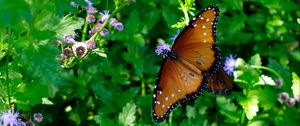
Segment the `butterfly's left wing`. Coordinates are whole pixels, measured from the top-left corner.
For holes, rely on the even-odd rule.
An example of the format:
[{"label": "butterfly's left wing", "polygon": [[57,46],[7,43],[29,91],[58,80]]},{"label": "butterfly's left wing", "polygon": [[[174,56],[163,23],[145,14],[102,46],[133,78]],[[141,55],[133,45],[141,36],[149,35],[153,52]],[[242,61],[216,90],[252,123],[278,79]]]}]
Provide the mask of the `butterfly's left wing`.
[{"label": "butterfly's left wing", "polygon": [[226,93],[231,90],[233,86],[232,83],[232,82],[229,77],[224,70],[220,70],[214,73],[211,73],[208,77],[208,82],[207,87],[208,91],[209,91],[215,94],[222,94]]},{"label": "butterfly's left wing", "polygon": [[158,79],[156,83],[156,85],[154,89],[153,100],[153,108],[152,113],[154,118],[156,122],[160,122],[167,118],[170,112],[178,105],[183,102],[187,99],[193,99],[200,94],[207,82],[203,77],[201,71],[196,71],[198,72],[193,71],[182,64],[180,61],[167,58],[164,62],[162,67],[159,73]]}]

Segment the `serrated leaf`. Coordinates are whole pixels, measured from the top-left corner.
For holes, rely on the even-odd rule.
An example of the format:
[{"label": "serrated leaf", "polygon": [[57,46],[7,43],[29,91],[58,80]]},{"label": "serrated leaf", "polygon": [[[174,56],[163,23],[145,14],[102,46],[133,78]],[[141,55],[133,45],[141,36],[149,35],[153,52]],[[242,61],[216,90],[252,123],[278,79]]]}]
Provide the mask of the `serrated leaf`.
[{"label": "serrated leaf", "polygon": [[75,35],[75,30],[77,29],[81,29],[82,26],[85,20],[79,17],[71,16],[70,15],[63,18],[62,19],[57,16],[57,15],[44,11],[44,12],[38,15],[39,16],[39,20],[35,23],[34,27],[38,29],[40,31],[52,31],[56,33],[56,37],[62,39],[64,35]]},{"label": "serrated leaf", "polygon": [[255,85],[265,85],[265,84],[274,86],[275,84],[275,82],[272,78],[265,75],[261,75],[259,79],[259,83],[258,81]]},{"label": "serrated leaf", "polygon": [[250,120],[255,116],[256,116],[257,113],[259,109],[258,106],[259,101],[258,100],[257,96],[253,95],[251,96],[247,96],[246,98],[242,98],[238,99],[239,103],[242,107],[243,108],[247,118]]},{"label": "serrated leaf", "polygon": [[254,65],[261,66],[262,65],[261,60],[261,58],[259,54],[256,54],[250,58],[249,64]]},{"label": "serrated leaf", "polygon": [[132,126],[136,123],[134,123],[136,118],[135,116],[136,108],[137,106],[133,103],[127,103],[126,106],[123,107],[122,111],[119,115],[119,123],[125,126]]},{"label": "serrated leaf", "polygon": [[292,73],[292,77],[293,81],[292,79],[293,84],[291,88],[292,88],[294,97],[299,96],[300,96],[300,79],[298,75],[294,72]]}]

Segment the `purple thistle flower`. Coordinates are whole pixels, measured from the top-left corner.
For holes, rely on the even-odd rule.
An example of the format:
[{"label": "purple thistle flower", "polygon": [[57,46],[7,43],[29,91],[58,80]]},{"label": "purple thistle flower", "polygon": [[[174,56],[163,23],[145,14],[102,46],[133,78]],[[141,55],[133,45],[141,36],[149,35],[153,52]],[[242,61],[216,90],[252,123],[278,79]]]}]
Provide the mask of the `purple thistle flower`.
[{"label": "purple thistle flower", "polygon": [[95,41],[93,40],[88,40],[86,43],[88,49],[95,49],[96,47]]},{"label": "purple thistle flower", "polygon": [[113,25],[118,31],[122,31],[124,28],[123,24],[119,22],[115,23]]},{"label": "purple thistle flower", "polygon": [[94,28],[97,30],[100,29],[100,28],[102,25],[103,24],[98,22],[95,26]]},{"label": "purple thistle flower", "polygon": [[90,14],[88,16],[87,14],[86,20],[88,23],[92,23],[96,21],[95,16]]},{"label": "purple thistle flower", "polygon": [[103,36],[104,37],[109,34],[109,33],[108,29],[104,28],[100,33],[102,37]]},{"label": "purple thistle flower", "polygon": [[283,101],[285,101],[289,99],[289,94],[286,92],[282,92],[279,97],[281,97],[279,98]]},{"label": "purple thistle flower", "polygon": [[95,28],[91,28],[93,29],[89,30],[89,34],[90,36],[94,35],[97,31]]},{"label": "purple thistle flower", "polygon": [[70,4],[71,6],[76,7],[79,5],[77,4],[73,1],[71,1]]},{"label": "purple thistle flower", "polygon": [[98,11],[95,7],[91,6],[87,8],[87,13],[90,14],[96,14]]},{"label": "purple thistle flower", "polygon": [[80,57],[85,55],[87,52],[87,47],[85,43],[83,42],[79,42],[75,44],[72,46],[73,53],[75,54],[75,55]]},{"label": "purple thistle flower", "polygon": [[294,105],[295,105],[296,100],[294,98],[290,98],[286,100],[286,104],[290,107]]},{"label": "purple thistle flower", "polygon": [[33,115],[34,119],[34,120],[38,121],[36,122],[41,122],[43,119],[43,115],[40,113],[36,113]]},{"label": "purple thistle flower", "polygon": [[119,22],[118,21],[118,20],[114,18],[111,18],[109,23],[112,25]]},{"label": "purple thistle flower", "polygon": [[230,75],[232,75],[236,72],[234,70],[235,66],[235,62],[236,60],[234,56],[232,55],[228,55],[230,56],[226,57],[224,65],[224,69],[227,74]]},{"label": "purple thistle flower", "polygon": [[18,119],[17,122],[17,126],[26,126],[26,123],[21,120],[22,119]]},{"label": "purple thistle flower", "polygon": [[64,38],[64,42],[68,43],[69,44],[74,44],[78,42],[75,41],[75,37],[71,35],[67,35],[62,38]]},{"label": "purple thistle flower", "polygon": [[103,23],[108,19],[110,15],[109,14],[109,10],[105,10],[102,12],[100,12],[101,17],[100,21]]},{"label": "purple thistle flower", "polygon": [[161,55],[164,57],[162,58],[166,58],[168,55],[168,54],[171,50],[170,46],[167,44],[162,43],[164,44],[159,44],[156,48],[155,52],[157,55]]},{"label": "purple thistle flower", "polygon": [[18,118],[19,114],[18,112],[14,112],[14,111],[13,109],[9,109],[8,112],[3,112],[1,116],[0,117],[0,122],[1,126],[5,126],[9,125],[11,126],[18,125],[18,121],[17,116]]}]

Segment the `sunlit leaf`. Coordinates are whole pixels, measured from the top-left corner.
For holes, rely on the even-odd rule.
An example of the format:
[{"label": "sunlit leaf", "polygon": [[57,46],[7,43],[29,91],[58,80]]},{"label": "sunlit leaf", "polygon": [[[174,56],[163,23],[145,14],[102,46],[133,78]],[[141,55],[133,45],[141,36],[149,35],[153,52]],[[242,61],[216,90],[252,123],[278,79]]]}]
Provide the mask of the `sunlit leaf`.
[{"label": "sunlit leaf", "polygon": [[239,103],[242,107],[243,108],[247,118],[250,120],[257,115],[258,110],[259,112],[258,104],[259,102],[257,96],[253,95],[252,96],[248,96],[245,98],[241,98],[239,99]]},{"label": "sunlit leaf", "polygon": [[119,118],[118,119],[120,124],[124,125],[125,126],[133,126],[134,124],[134,122],[136,118],[135,114],[136,110],[136,106],[137,107],[134,103],[127,103],[126,106],[123,107],[122,112],[119,114]]},{"label": "sunlit leaf", "polygon": [[265,75],[261,75],[260,79],[259,77],[259,82],[258,82],[254,85],[266,85],[264,84],[269,85],[273,85],[274,87],[275,83],[275,82],[272,78]]},{"label": "sunlit leaf", "polygon": [[299,76],[295,73],[293,71],[292,76],[293,81],[292,79],[293,85],[292,84],[293,95],[294,97],[299,96],[300,96],[300,80]]}]

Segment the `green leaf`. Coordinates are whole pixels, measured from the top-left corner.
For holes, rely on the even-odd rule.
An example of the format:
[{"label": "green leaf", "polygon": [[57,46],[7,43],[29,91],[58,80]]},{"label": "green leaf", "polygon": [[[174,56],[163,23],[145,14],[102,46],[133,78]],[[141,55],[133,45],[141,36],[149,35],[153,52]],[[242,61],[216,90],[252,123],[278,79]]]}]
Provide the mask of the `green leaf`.
[{"label": "green leaf", "polygon": [[250,61],[248,63],[252,65],[262,66],[260,65],[262,65],[260,55],[259,54],[255,54],[255,55],[251,57]]},{"label": "green leaf", "polygon": [[246,126],[268,126],[268,123],[262,120],[259,120],[251,122]]},{"label": "green leaf", "polygon": [[259,79],[259,80],[260,81],[253,85],[270,85],[275,86],[276,85],[274,80],[272,78],[265,75],[261,75]]},{"label": "green leaf", "polygon": [[48,88],[50,88],[46,85],[42,84],[41,83],[39,80],[35,80],[27,83],[22,83],[18,89],[17,90],[16,94],[14,95],[17,101],[18,109],[21,109],[26,111],[31,107],[28,105],[33,105],[42,103],[42,98],[44,97],[48,97],[52,95],[52,94]]},{"label": "green leaf", "polygon": [[231,101],[233,100],[227,99],[225,98],[227,97],[221,96],[219,97],[217,97],[216,101],[218,105],[218,106],[220,109],[220,113],[226,117],[225,121],[227,122],[234,123],[238,122],[241,119],[239,119],[241,114],[239,110],[238,112],[238,107]]},{"label": "green leaf", "polygon": [[24,20],[28,22],[29,23],[32,19],[31,11],[30,10],[30,6],[24,1],[26,0],[0,0],[0,29],[2,28],[11,27],[15,27],[19,25],[15,25],[20,23]]},{"label": "green leaf", "polygon": [[300,79],[298,75],[294,72],[292,73],[292,77],[293,81],[292,79],[293,84],[291,88],[292,88],[293,94],[294,97],[299,96],[300,96]]},{"label": "green leaf", "polygon": [[53,31],[56,33],[56,37],[62,39],[64,35],[75,35],[75,30],[77,29],[81,29],[81,28],[84,23],[84,19],[83,19],[79,17],[71,16],[67,16],[62,19],[61,19],[57,16],[52,14],[49,14],[42,16],[40,20],[35,25],[36,28],[39,28],[39,30],[46,30]]},{"label": "green leaf", "polygon": [[290,92],[292,92],[291,88],[292,86],[292,79],[291,74],[287,68],[282,68],[284,67],[275,60],[271,59],[269,59],[269,63],[268,66],[273,69],[281,75],[283,80],[283,87],[282,85],[283,91]]},{"label": "green leaf", "polygon": [[264,111],[267,111],[275,107],[276,105],[276,100],[277,102],[279,92],[272,87],[266,87],[262,89],[252,90],[250,94],[251,95],[256,95],[258,97],[259,103],[260,106],[263,107]]},{"label": "green leaf", "polygon": [[193,107],[189,105],[187,106],[186,107],[186,116],[190,119],[194,119],[196,116],[196,109]]},{"label": "green leaf", "polygon": [[258,104],[259,103],[258,99],[256,95],[249,95],[245,98],[242,97],[238,99],[239,104],[241,105],[244,110],[245,113],[248,119],[250,120],[254,117],[255,117],[258,111],[259,111]]},{"label": "green leaf", "polygon": [[137,106],[134,103],[130,102],[132,103],[127,103],[126,106],[123,107],[122,111],[119,115],[119,123],[125,126],[133,126],[135,123],[134,124],[136,117],[135,115],[136,109]]}]

